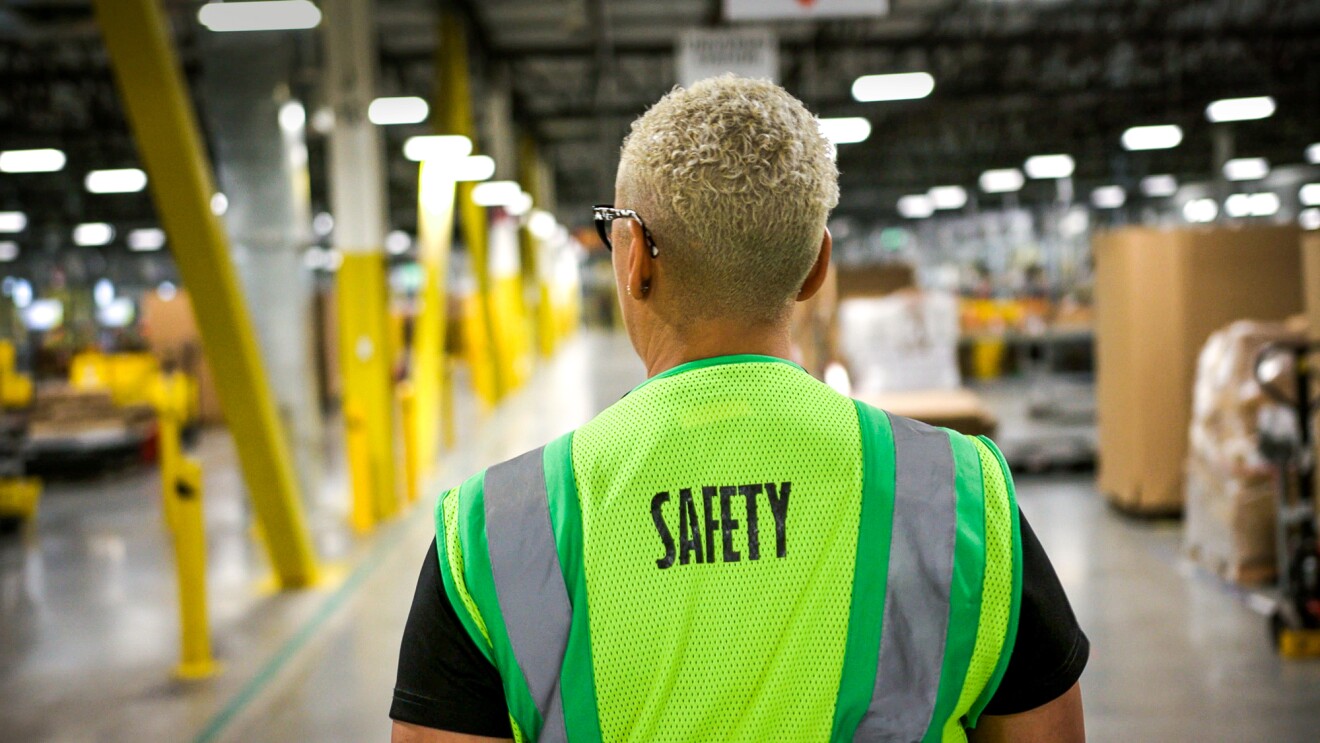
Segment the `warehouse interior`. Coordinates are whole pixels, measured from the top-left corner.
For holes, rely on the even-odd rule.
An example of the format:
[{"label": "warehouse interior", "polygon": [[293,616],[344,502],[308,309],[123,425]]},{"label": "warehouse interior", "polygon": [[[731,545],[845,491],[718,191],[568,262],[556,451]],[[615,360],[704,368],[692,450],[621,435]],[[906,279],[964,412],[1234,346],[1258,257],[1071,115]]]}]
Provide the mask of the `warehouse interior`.
[{"label": "warehouse interior", "polygon": [[1308,741],[1320,731],[1320,560],[1315,509],[1320,312],[1320,1],[1279,0],[0,0],[0,741],[383,741],[401,638],[440,494],[477,472],[579,427],[647,379],[623,326],[611,259],[592,222],[592,206],[612,201],[621,143],[632,122],[674,87],[727,72],[775,80],[811,109],[836,151],[841,198],[829,221],[835,252],[825,290],[793,313],[793,360],[833,388],[891,412],[997,441],[1014,473],[1019,504],[1049,555],[1093,650],[1081,683],[1092,740]]}]

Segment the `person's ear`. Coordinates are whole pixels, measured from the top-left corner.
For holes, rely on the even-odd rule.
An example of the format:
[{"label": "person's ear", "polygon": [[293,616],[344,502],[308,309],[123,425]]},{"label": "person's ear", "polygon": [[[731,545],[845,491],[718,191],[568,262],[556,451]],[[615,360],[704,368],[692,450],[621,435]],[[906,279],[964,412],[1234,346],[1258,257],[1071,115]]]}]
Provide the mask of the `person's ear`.
[{"label": "person's ear", "polygon": [[807,301],[819,291],[826,279],[832,252],[832,237],[830,231],[825,228],[818,256],[801,289],[797,296],[796,301],[800,302]]},{"label": "person's ear", "polygon": [[652,290],[654,259],[644,230],[639,220],[627,218],[629,240],[628,255],[627,290],[634,299],[643,300],[648,298]]}]

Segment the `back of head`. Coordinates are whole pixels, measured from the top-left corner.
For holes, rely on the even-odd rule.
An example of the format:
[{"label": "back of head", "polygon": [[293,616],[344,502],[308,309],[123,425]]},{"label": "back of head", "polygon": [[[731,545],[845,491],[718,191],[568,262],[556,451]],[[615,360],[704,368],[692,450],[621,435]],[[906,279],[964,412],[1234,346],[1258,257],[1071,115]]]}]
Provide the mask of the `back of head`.
[{"label": "back of head", "polygon": [[638,210],[658,243],[676,321],[721,317],[762,324],[783,320],[816,259],[829,213],[838,201],[838,175],[830,144],[820,132],[819,122],[799,101],[772,82],[727,76],[703,80],[686,89],[676,88],[636,121],[623,145],[618,183],[621,205]]}]

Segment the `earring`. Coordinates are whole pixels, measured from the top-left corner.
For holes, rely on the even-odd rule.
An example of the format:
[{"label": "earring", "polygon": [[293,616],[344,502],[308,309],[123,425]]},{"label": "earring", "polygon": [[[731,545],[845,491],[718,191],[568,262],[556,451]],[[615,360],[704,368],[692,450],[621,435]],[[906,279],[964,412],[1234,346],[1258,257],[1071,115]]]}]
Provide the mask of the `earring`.
[{"label": "earring", "polygon": [[632,294],[631,285],[628,284],[625,286],[626,292],[631,298]]},{"label": "earring", "polygon": [[641,285],[640,289],[642,296],[646,296],[649,292],[649,281],[644,281]]}]

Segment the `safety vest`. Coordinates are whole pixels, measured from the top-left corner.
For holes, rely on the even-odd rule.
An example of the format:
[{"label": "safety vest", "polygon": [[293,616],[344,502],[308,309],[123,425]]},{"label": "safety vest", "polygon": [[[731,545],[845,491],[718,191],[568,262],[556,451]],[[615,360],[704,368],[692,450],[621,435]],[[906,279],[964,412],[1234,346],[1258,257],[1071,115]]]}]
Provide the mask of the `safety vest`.
[{"label": "safety vest", "polygon": [[445,590],[469,636],[500,672],[515,739],[531,741],[962,741],[998,685],[1014,643],[1021,584],[1021,551],[1012,483],[1001,455],[991,442],[893,416],[834,392],[789,362],[765,356],[731,356],[688,363],[649,380],[582,427],[542,447],[482,472],[442,496],[436,507],[439,563]]}]

